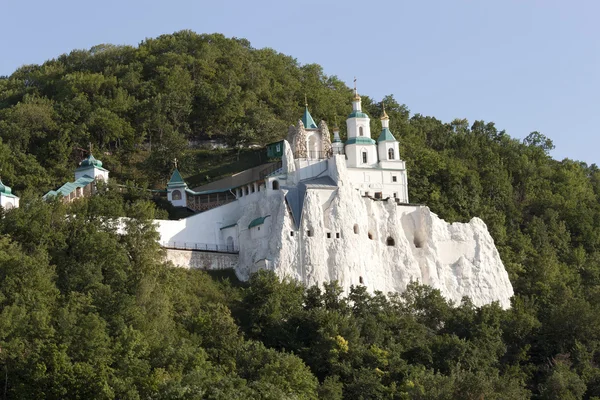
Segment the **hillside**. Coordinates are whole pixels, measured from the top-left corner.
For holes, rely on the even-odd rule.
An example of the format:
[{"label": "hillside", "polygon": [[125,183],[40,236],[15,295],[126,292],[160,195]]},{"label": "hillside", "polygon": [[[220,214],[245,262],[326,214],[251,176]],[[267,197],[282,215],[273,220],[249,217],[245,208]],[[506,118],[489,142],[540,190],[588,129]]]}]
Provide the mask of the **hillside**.
[{"label": "hillside", "polygon": [[[149,220],[156,213],[143,194],[107,192],[68,208],[58,203],[44,204],[35,199],[66,180],[90,142],[117,180],[160,188],[170,171],[173,156],[182,160],[182,172],[199,183],[228,172],[251,151],[239,147],[281,139],[301,114],[306,92],[312,115],[330,123],[346,119],[351,91],[335,77],[326,76],[319,65],[300,65],[295,59],[268,49],[254,49],[246,40],[184,31],[143,41],[138,47],[101,45],[86,51],[76,51],[39,65],[25,66],[0,81],[0,162],[3,180],[23,196],[24,207],[7,213],[0,223],[0,365],[8,398],[315,398],[390,398],[399,399],[502,398],[579,399],[600,396],[600,172],[596,165],[550,158],[551,140],[536,131],[520,142],[490,122],[457,119],[448,123],[410,112],[390,95],[385,98],[390,127],[400,140],[400,153],[407,162],[410,201],[425,204],[447,221],[467,221],[476,215],[485,221],[497,245],[516,292],[511,310],[504,311],[494,305],[476,308],[467,300],[453,309],[436,292],[416,285],[401,296],[369,295],[359,288],[342,295],[333,283],[322,290],[279,281],[269,274],[257,274],[245,288],[194,271],[173,270],[162,265]],[[130,235],[120,236],[99,217],[126,214],[145,222],[130,226]],[[187,144],[214,137],[229,144],[232,149],[214,153]],[[363,108],[372,116],[380,115],[379,106],[363,93]],[[372,131],[379,131],[379,120],[372,118]]]}]

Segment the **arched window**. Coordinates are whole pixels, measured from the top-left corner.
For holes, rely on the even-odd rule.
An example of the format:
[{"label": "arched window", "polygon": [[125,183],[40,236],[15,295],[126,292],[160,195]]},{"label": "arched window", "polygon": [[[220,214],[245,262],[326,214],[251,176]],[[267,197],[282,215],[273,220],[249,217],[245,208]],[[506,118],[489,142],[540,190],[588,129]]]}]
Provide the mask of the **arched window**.
[{"label": "arched window", "polygon": [[357,234],[359,233],[359,229],[358,224],[355,224],[353,230],[354,228],[354,233]]},{"label": "arched window", "polygon": [[12,203],[8,203],[3,207],[7,210],[13,209],[14,208],[14,204]]},{"label": "arched window", "polygon": [[363,136],[363,128],[361,125],[359,128],[359,136]]},{"label": "arched window", "polygon": [[368,238],[371,240],[373,240],[373,234],[370,232],[368,232]]},{"label": "arched window", "polygon": [[395,241],[392,237],[388,237],[386,241],[387,246],[395,246]]},{"label": "arched window", "polygon": [[367,163],[367,151],[365,150],[363,151],[362,152],[362,163],[365,164]]},{"label": "arched window", "polygon": [[226,238],[227,246],[227,250],[229,251],[233,251],[234,247],[234,243],[233,238],[234,237],[230,236]]},{"label": "arched window", "polygon": [[180,200],[182,199],[182,195],[180,190],[174,190],[172,193],[172,200]]},{"label": "arched window", "polygon": [[388,151],[388,159],[393,160],[395,159],[394,150],[395,149],[391,148]]},{"label": "arched window", "polygon": [[276,180],[275,179],[272,183],[272,189],[274,190],[278,190],[279,188],[279,182]]}]

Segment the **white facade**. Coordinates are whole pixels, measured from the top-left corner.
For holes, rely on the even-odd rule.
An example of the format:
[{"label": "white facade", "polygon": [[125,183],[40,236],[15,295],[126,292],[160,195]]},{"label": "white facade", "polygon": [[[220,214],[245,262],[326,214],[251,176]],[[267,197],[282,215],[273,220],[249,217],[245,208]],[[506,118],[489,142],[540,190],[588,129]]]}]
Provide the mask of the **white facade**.
[{"label": "white facade", "polygon": [[0,205],[6,210],[8,210],[19,207],[19,197],[16,196],[10,193],[8,193],[0,192]]},{"label": "white facade", "polygon": [[178,186],[176,187],[172,187],[167,189],[167,197],[170,202],[176,207],[187,207],[187,195],[185,186]]}]

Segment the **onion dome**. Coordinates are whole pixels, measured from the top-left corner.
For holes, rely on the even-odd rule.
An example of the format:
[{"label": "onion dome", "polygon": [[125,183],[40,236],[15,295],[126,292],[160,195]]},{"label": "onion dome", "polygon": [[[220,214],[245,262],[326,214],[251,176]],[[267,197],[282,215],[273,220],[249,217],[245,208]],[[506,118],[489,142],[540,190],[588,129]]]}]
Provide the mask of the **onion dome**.
[{"label": "onion dome", "polygon": [[94,158],[92,154],[91,154],[80,163],[80,167],[91,167],[89,166],[98,167],[102,167],[102,163],[101,161]]}]

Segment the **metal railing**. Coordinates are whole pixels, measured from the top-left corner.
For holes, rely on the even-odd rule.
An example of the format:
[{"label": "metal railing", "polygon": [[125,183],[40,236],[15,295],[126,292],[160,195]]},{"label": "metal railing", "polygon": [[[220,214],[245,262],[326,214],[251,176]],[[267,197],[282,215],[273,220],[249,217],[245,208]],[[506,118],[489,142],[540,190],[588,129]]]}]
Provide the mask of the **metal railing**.
[{"label": "metal railing", "polygon": [[[303,153],[298,152],[294,153],[294,158],[298,159],[307,159],[320,160],[327,159],[331,157],[333,153],[333,151],[323,152],[325,151],[307,151]],[[341,152],[336,151],[336,154],[343,154],[343,151]]]},{"label": "metal railing", "polygon": [[234,245],[230,245],[210,244],[204,243],[184,242],[170,241],[168,242],[160,242],[160,245],[165,248],[172,249],[188,250],[201,251],[222,253],[226,253],[235,254],[239,253],[239,248]]},{"label": "metal railing", "polygon": [[260,179],[264,179],[264,178],[282,167],[282,161],[280,160],[276,162],[275,162],[270,166],[266,168],[260,172],[259,177]]}]

